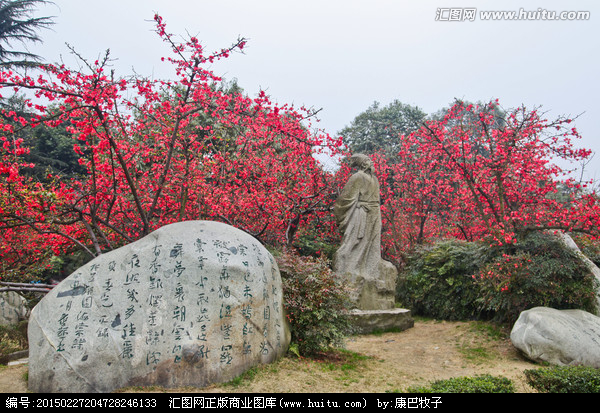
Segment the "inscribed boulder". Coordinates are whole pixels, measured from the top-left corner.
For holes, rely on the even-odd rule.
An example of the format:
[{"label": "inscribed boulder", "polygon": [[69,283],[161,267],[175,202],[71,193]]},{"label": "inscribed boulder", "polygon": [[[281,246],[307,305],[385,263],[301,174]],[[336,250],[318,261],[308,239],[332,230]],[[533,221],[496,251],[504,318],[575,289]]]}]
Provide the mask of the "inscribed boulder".
[{"label": "inscribed boulder", "polygon": [[36,392],[108,392],[122,387],[156,385],[168,388],[187,386],[201,387],[213,383],[231,380],[256,364],[271,362],[286,352],[290,337],[284,316],[280,273],[273,257],[258,241],[246,233],[225,224],[207,221],[187,221],[166,226],[133,243],[98,257],[76,271],[58,285],[33,309],[29,324],[29,390]]}]

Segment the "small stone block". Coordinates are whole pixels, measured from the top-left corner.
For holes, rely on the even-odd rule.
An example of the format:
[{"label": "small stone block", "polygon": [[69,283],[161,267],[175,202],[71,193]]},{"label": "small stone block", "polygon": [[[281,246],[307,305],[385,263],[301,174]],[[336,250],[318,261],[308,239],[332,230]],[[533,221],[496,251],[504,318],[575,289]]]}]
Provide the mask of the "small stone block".
[{"label": "small stone block", "polygon": [[351,319],[357,333],[362,334],[367,334],[376,331],[382,331],[391,330],[402,331],[414,327],[414,321],[411,315],[411,311],[407,309],[397,308],[386,310],[352,310],[350,314]]}]

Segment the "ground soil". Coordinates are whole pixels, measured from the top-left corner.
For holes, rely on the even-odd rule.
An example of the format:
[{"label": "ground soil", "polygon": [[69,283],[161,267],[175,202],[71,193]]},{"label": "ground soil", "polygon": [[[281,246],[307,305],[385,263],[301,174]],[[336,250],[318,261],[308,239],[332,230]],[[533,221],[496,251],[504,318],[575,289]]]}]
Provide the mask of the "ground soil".
[{"label": "ground soil", "polygon": [[[189,388],[168,390],[157,388],[132,388],[120,390],[124,392],[154,392],[171,391],[191,393],[212,392],[300,393],[345,392],[406,392],[410,386],[426,385],[435,380],[457,377],[487,374],[509,378],[513,381],[516,392],[535,392],[526,383],[523,371],[541,367],[521,356],[511,343],[506,332],[499,336],[496,329],[491,336],[487,324],[468,322],[444,322],[421,320],[407,331],[351,337],[346,344],[346,349],[362,356],[359,360],[349,361],[344,357],[324,358],[320,360],[304,359],[290,355],[273,364],[255,369],[240,380],[227,384],[215,385],[202,389]],[[19,364],[0,368],[0,392],[26,392],[27,364]]]}]

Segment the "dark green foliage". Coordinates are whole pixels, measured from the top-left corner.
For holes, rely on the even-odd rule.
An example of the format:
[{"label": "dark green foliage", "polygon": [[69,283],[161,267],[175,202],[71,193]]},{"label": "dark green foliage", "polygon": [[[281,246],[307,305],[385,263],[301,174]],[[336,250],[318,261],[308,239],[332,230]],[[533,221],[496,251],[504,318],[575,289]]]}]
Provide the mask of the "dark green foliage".
[{"label": "dark green foliage", "polygon": [[473,377],[462,377],[454,378],[432,382],[429,386],[419,387],[413,387],[408,389],[408,393],[514,393],[514,387],[512,381],[504,377],[499,377],[488,375],[480,375]]},{"label": "dark green foliage", "polygon": [[551,393],[600,393],[600,370],[592,367],[578,366],[556,366],[554,367],[528,370],[524,371],[528,384],[540,392]]},{"label": "dark green foliage", "polygon": [[522,311],[537,306],[544,306],[560,309],[576,308],[595,313],[595,294],[597,282],[578,256],[550,234],[540,232],[530,234],[520,239],[516,245],[490,247],[482,243],[453,240],[443,241],[417,251],[409,260],[398,286],[397,300],[418,315],[450,320],[463,319],[493,319],[499,322],[513,323]]},{"label": "dark green foliage", "polygon": [[477,287],[473,280],[473,274],[477,273],[481,262],[485,260],[486,248],[479,244],[455,240],[446,240],[420,249],[409,258],[403,275],[397,285],[397,301],[417,315],[449,320],[456,320],[480,318],[479,311],[475,305],[479,292]]},{"label": "dark green foliage", "polygon": [[310,356],[322,351],[328,350],[330,346],[343,346],[344,339],[353,331],[349,319],[346,315],[349,308],[348,292],[331,271],[328,261],[324,258],[303,257],[292,251],[286,251],[276,256],[282,279],[284,299],[284,303],[292,334],[292,341],[301,355]]},{"label": "dark green foliage", "polygon": [[11,49],[15,42],[24,44],[32,42],[40,42],[41,38],[37,35],[37,30],[48,27],[53,24],[50,17],[32,17],[30,13],[39,5],[52,3],[44,0],[0,0],[0,66],[24,67],[33,65],[33,63],[40,60],[39,56],[30,53],[22,49],[21,50]]},{"label": "dark green foliage", "polygon": [[314,228],[303,228],[297,232],[297,234],[294,239],[293,245],[298,251],[300,255],[316,257],[324,256],[329,260],[333,259],[335,253],[339,247],[339,238],[338,234],[323,233],[325,232],[321,229]]},{"label": "dark green foliage", "polygon": [[496,320],[510,323],[514,322],[522,311],[537,306],[543,306],[559,309],[580,309],[595,313],[595,292],[597,288],[596,280],[575,252],[567,248],[555,237],[546,233],[533,233],[518,241],[517,245],[496,249],[496,257],[490,262],[483,266],[478,281],[480,288],[479,306],[483,309],[494,313]]},{"label": "dark green foliage", "polygon": [[31,135],[25,137],[25,141],[31,152],[24,157],[24,159],[36,165],[32,168],[24,171],[25,174],[33,177],[42,182],[48,180],[48,174],[61,176],[67,178],[75,178],[79,177],[85,173],[85,168],[79,164],[79,156],[73,149],[75,141],[73,139],[63,126],[55,128],[50,128],[44,125],[41,125],[31,131]]},{"label": "dark green foliage", "polygon": [[26,104],[24,95],[14,95],[0,101],[0,116],[2,121],[13,125],[16,129],[15,136],[23,139],[25,147],[29,149],[28,153],[23,155],[23,160],[34,165],[23,170],[23,174],[41,182],[46,182],[53,179],[49,175],[57,175],[63,178],[78,178],[86,172],[85,168],[78,162],[80,157],[73,148],[76,142],[85,152],[85,144],[80,141],[76,141],[68,131],[66,124],[51,127],[43,123],[31,129],[22,129],[14,119],[14,115],[30,120],[35,115]]},{"label": "dark green foliage", "polygon": [[83,251],[79,250],[76,250],[70,253],[58,256],[51,257],[49,261],[50,266],[44,269],[39,276],[43,282],[60,281],[67,277],[91,260],[91,257]]},{"label": "dark green foliage", "polygon": [[365,111],[360,114],[352,121],[351,125],[347,126],[339,132],[350,147],[352,152],[370,154],[378,152],[383,152],[390,156],[392,161],[397,153],[398,135],[408,134],[420,128],[426,117],[425,113],[420,109],[395,100],[384,107],[380,107],[379,103],[375,102]]},{"label": "dark green foliage", "polygon": [[584,255],[590,259],[595,265],[600,266],[600,243],[596,242],[589,237],[584,235],[579,234],[577,235],[572,235],[573,240],[575,241],[580,249]]}]

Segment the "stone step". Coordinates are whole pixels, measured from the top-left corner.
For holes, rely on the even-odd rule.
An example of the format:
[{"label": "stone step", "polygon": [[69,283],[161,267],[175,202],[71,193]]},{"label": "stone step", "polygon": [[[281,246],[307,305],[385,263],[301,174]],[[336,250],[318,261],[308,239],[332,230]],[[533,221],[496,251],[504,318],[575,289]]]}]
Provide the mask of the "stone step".
[{"label": "stone step", "polygon": [[9,362],[8,365],[9,366],[15,365],[26,364],[28,363],[28,358],[22,358],[20,359],[14,360]]},{"label": "stone step", "polygon": [[351,311],[350,317],[357,334],[367,334],[376,331],[386,331],[390,330],[401,331],[414,327],[414,322],[410,310],[401,308],[392,308],[394,309],[374,310],[360,310],[356,309]]}]

